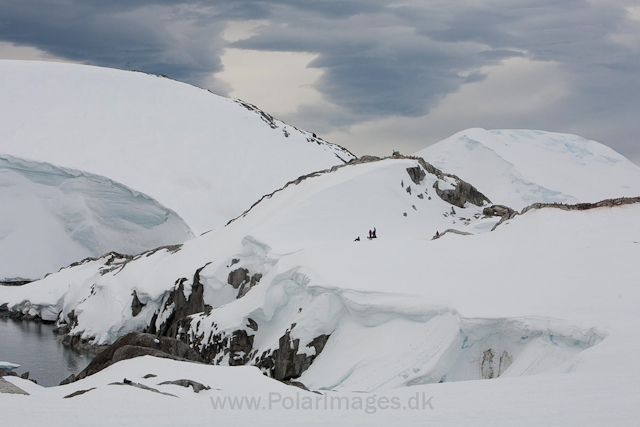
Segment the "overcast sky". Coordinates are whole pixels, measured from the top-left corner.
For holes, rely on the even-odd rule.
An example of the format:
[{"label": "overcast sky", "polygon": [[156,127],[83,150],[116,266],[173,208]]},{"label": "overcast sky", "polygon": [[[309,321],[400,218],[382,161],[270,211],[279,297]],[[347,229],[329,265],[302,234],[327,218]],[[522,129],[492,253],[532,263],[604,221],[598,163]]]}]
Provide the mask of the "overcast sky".
[{"label": "overcast sky", "polygon": [[0,59],[34,59],[68,61],[161,74],[252,103],[291,124],[349,148],[356,154],[389,155],[393,149],[410,154],[468,127],[537,129],[577,134],[607,144],[640,165],[640,1],[533,0],[420,0],[392,1],[376,0],[208,0],[198,1],[0,0]]}]

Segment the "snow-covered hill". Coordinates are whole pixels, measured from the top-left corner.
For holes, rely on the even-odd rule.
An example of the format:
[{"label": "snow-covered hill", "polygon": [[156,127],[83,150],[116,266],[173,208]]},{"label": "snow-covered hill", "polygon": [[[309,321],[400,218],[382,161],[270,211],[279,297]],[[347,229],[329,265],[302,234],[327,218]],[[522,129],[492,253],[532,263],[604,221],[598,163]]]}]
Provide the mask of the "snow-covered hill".
[{"label": "snow-covered hill", "polygon": [[[181,305],[200,308],[188,314],[204,311],[204,304],[216,308],[235,301],[263,278],[271,281],[284,261],[300,251],[318,247],[330,251],[345,244],[366,253],[382,242],[429,241],[437,231],[456,226],[469,232],[488,231],[497,222],[496,218],[479,220],[483,207],[464,201],[464,197],[478,197],[470,186],[457,202],[465,207],[455,206],[441,199],[434,186],[443,197],[450,196],[465,185],[434,170],[420,160],[404,158],[360,162],[297,180],[264,199],[245,214],[222,229],[213,231],[186,243],[180,248],[162,249],[138,256],[133,260],[112,255],[63,270],[40,281],[17,288],[0,289],[0,305],[7,303],[6,308],[52,321],[58,319],[59,326],[70,328],[70,335],[97,344],[108,344],[127,332],[149,330],[170,332],[176,328],[167,320],[172,316],[180,318]],[[177,299],[189,298],[194,286],[203,286],[200,303],[182,304]],[[279,338],[289,325],[272,325]],[[377,228],[378,239],[367,240],[368,231]],[[235,309],[239,316],[246,314],[242,309]],[[185,289],[185,295],[181,298],[179,289]],[[284,275],[303,266],[297,266]]]},{"label": "snow-covered hill", "polygon": [[[141,401],[161,408],[139,422],[143,425],[170,424],[172,397],[130,387],[109,385],[124,378],[178,396],[189,417],[206,403],[213,404],[228,395],[261,398],[266,410],[245,411],[212,409],[214,417],[236,423],[240,413],[247,422],[278,425],[294,420],[327,425],[338,419],[361,423],[364,409],[341,410],[283,407],[282,403],[337,399],[352,405],[359,400],[373,401],[371,425],[432,422],[443,425],[464,425],[472,418],[477,425],[523,425],[620,424],[635,419],[640,374],[636,368],[640,346],[636,260],[640,255],[640,202],[571,211],[554,208],[531,209],[493,228],[499,218],[482,218],[483,197],[469,186],[414,158],[366,159],[301,178],[266,197],[228,225],[193,239],[179,247],[159,249],[131,258],[113,254],[66,269],[23,287],[0,287],[0,311],[12,310],[54,321],[72,344],[82,340],[101,345],[134,330],[178,337],[193,345],[207,361],[222,365],[253,365],[275,379],[298,381],[321,394],[289,388],[256,376],[256,368],[240,367],[235,378],[231,368],[145,358],[121,362],[73,384],[45,390],[17,379],[9,379],[31,393],[33,401],[47,409],[60,404],[88,420],[97,411],[108,420],[115,416],[102,407],[88,411],[83,407],[103,400],[134,417]],[[196,394],[160,382],[182,378],[203,381],[213,389]],[[411,399],[426,400],[433,395],[433,412],[410,412]],[[4,416],[16,421],[29,402],[19,401]],[[451,233],[432,241],[433,233],[449,228],[471,233],[465,236]],[[60,403],[60,396],[91,389],[85,394]],[[609,413],[598,406],[605,395]],[[378,238],[364,238],[375,226]]]},{"label": "snow-covered hill", "polygon": [[197,234],[222,225],[245,210],[259,198],[298,176],[340,164],[354,157],[346,150],[277,120],[252,105],[218,96],[201,89],[162,77],[133,72],[79,65],[46,62],[1,60],[0,69],[0,152],[103,175],[151,196],[180,215]]},{"label": "snow-covered hill", "polygon": [[[75,342],[82,340],[103,345],[132,330],[179,337],[193,345],[209,362],[225,365],[254,365],[273,378],[284,380],[295,379],[312,388],[369,392],[411,385],[500,377],[516,377],[542,373],[589,369],[602,373],[612,368],[587,355],[593,346],[610,361],[623,361],[617,354],[630,333],[628,318],[635,316],[632,260],[638,255],[631,236],[640,232],[636,219],[640,213],[638,204],[584,211],[532,210],[489,231],[498,219],[481,217],[483,203],[454,206],[443,189],[458,191],[466,186],[417,159],[400,158],[369,162],[365,160],[296,181],[269,196],[227,226],[186,242],[180,249],[161,249],[130,259],[110,256],[74,267],[20,288],[0,289],[0,306],[53,321]],[[474,235],[466,236],[451,234],[432,241],[434,231],[452,227]],[[364,235],[375,226],[379,237],[369,241]],[[615,283],[601,286],[610,277],[609,268],[617,272]],[[613,294],[630,296],[624,299],[610,298]]]},{"label": "snow-covered hill", "polygon": [[50,164],[24,160],[0,154],[0,254],[0,281],[41,278],[45,275],[87,257],[98,257],[109,251],[116,251],[125,254],[135,254],[163,245],[179,244],[193,237],[189,228],[178,215],[144,194],[135,191],[107,178],[71,169],[60,168]]},{"label": "snow-covered hill", "polygon": [[474,185],[494,202],[519,210],[533,203],[563,203],[596,202],[604,199],[620,197],[634,197],[640,195],[640,168],[607,146],[574,135],[528,130],[500,130],[468,129],[424,149],[416,154],[434,165],[458,176]]}]

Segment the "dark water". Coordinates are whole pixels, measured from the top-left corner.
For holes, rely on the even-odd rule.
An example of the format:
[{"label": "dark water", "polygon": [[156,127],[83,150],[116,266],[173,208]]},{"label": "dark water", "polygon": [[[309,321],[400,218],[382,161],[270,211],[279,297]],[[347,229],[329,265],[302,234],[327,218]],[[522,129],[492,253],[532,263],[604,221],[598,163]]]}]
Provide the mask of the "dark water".
[{"label": "dark water", "polygon": [[64,346],[54,339],[53,325],[4,318],[0,318],[0,360],[22,365],[13,371],[19,374],[29,371],[31,378],[36,380],[42,386],[55,386],[71,374],[77,374],[87,366],[93,357],[93,355],[72,350]]}]

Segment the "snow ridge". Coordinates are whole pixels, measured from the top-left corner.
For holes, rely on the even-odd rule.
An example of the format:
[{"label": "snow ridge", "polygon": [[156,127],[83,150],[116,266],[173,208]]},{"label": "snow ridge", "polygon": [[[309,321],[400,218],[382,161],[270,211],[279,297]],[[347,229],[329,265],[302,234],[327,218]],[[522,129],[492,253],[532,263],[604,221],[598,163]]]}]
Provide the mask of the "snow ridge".
[{"label": "snow ridge", "polygon": [[8,154],[86,171],[108,177],[148,195],[179,214],[196,234],[220,227],[242,212],[263,194],[280,187],[293,177],[347,162],[355,157],[346,150],[284,123],[242,101],[225,98],[188,84],[147,74],[82,65],[46,62],[0,60],[0,79],[3,95],[0,99],[0,131],[1,151]]}]

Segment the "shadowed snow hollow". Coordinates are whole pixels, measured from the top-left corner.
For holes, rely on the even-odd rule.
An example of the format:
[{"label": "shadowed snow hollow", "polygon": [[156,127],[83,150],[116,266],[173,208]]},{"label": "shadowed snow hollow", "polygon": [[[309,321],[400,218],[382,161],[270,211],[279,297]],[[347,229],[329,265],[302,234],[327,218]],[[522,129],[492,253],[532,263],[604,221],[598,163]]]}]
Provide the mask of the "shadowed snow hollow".
[{"label": "shadowed snow hollow", "polygon": [[0,152],[101,174],[149,195],[179,214],[197,234],[220,226],[241,213],[259,198],[298,176],[346,162],[355,157],[344,149],[275,119],[252,105],[218,96],[199,88],[165,78],[141,73],[81,65],[46,62],[1,60],[0,68]]},{"label": "shadowed snow hollow", "polygon": [[111,250],[126,254],[134,254],[163,245],[178,244],[194,237],[189,228],[178,215],[144,194],[137,192],[107,178],[70,169],[63,169],[47,163],[41,163],[0,155],[0,260],[0,281],[10,279],[36,279],[86,257],[98,257]]},{"label": "shadowed snow hollow", "polygon": [[530,130],[499,130],[467,129],[416,153],[434,165],[458,176],[474,185],[496,204],[501,204],[519,210],[533,203],[571,203],[594,202],[611,198],[640,196],[640,168],[624,157],[605,145],[573,135]]}]

